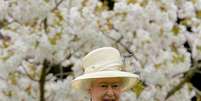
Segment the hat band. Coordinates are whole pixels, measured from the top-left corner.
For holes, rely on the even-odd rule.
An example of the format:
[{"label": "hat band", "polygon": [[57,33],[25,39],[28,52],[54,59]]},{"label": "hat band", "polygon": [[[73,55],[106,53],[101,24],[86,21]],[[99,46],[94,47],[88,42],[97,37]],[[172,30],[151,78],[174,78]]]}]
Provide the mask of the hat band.
[{"label": "hat band", "polygon": [[118,63],[109,65],[105,66],[101,66],[95,65],[89,67],[85,69],[85,73],[95,72],[102,71],[121,71],[122,69],[122,64],[116,64]]}]

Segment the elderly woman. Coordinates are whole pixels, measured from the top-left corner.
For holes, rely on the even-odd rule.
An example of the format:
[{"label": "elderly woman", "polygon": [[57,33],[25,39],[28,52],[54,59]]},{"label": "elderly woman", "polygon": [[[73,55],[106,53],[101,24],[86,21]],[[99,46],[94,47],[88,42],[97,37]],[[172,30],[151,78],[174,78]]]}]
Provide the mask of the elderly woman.
[{"label": "elderly woman", "polygon": [[124,66],[119,52],[117,49],[110,47],[102,47],[104,48],[99,48],[94,50],[89,53],[83,58],[82,65],[85,71],[84,74],[74,79],[72,83],[74,88],[80,90],[84,90],[88,92],[91,98],[91,101],[119,101],[121,93],[129,89],[135,84],[136,80],[138,77],[138,75],[122,71],[122,69]]}]

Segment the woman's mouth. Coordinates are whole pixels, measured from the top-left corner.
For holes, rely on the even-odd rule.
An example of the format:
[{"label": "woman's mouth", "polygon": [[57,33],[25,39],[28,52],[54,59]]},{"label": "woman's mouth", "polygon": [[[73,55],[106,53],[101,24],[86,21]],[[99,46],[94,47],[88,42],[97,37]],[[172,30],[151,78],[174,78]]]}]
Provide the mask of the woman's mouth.
[{"label": "woman's mouth", "polygon": [[116,101],[113,99],[105,99],[102,101]]}]

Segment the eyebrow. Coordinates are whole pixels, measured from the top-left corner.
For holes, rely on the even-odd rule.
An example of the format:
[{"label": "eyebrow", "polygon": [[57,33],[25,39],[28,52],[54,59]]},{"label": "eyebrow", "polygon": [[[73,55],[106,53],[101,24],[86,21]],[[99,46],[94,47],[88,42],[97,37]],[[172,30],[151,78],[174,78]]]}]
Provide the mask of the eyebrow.
[{"label": "eyebrow", "polygon": [[104,82],[99,82],[99,84],[106,84],[110,83],[108,84],[113,83],[111,84],[118,83],[122,83],[117,81],[113,82],[106,82],[102,81]]}]

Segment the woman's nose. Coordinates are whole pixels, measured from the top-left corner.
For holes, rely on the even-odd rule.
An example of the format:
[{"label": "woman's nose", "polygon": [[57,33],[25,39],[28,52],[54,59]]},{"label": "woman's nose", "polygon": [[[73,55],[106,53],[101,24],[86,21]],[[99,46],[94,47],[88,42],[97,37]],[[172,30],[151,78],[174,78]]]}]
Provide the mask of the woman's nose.
[{"label": "woman's nose", "polygon": [[107,94],[110,95],[114,95],[114,92],[111,86],[110,85],[107,89]]}]

